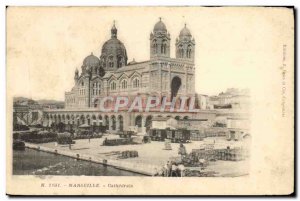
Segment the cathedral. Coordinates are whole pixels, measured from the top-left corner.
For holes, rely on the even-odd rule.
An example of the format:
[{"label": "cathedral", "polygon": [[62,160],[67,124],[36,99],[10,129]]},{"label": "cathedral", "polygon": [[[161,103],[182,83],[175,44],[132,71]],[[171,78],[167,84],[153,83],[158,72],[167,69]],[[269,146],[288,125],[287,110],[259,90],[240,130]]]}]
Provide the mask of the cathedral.
[{"label": "cathedral", "polygon": [[[214,117],[212,111],[206,110],[206,99],[195,93],[195,41],[190,31],[185,25],[180,31],[175,43],[175,58],[170,58],[171,39],[165,23],[160,19],[154,26],[153,30],[150,34],[149,46],[150,50],[149,60],[138,62],[134,60],[129,62],[125,45],[118,38],[118,30],[114,23],[111,29],[111,38],[104,43],[101,50],[101,55],[97,56],[92,53],[83,60],[80,73],[77,68],[74,77],[74,86],[70,91],[65,93],[65,109],[51,110],[45,111],[45,119],[49,122],[63,122],[67,124],[78,125],[86,124],[91,125],[106,125],[110,131],[128,130],[130,126],[141,128],[147,127],[153,117],[172,117],[178,119],[182,118],[189,119],[210,119]],[[112,112],[103,112],[99,111],[99,107],[101,100],[108,96],[127,96],[131,101],[136,95],[145,99],[150,96],[160,97],[159,99],[165,98],[169,100],[182,96],[191,97],[195,97],[196,102],[195,106],[199,109],[199,112],[162,112],[158,111],[144,112],[130,112],[124,111]],[[190,104],[188,100],[186,105]]]}]

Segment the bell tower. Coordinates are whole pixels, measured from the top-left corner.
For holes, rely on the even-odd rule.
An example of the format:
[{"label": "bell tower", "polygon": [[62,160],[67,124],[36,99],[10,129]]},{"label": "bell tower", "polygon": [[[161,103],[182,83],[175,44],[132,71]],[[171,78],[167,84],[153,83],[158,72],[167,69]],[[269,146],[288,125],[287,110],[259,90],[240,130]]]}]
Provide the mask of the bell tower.
[{"label": "bell tower", "polygon": [[180,34],[179,36],[176,40],[176,58],[190,60],[194,62],[195,50],[195,41],[191,34],[189,30],[186,26],[186,23],[185,26],[180,32]]},{"label": "bell tower", "polygon": [[159,22],[156,23],[154,27],[153,31],[150,35],[150,58],[161,56],[162,57],[170,57],[170,35],[167,31],[165,24],[161,21],[161,17],[159,21]]}]

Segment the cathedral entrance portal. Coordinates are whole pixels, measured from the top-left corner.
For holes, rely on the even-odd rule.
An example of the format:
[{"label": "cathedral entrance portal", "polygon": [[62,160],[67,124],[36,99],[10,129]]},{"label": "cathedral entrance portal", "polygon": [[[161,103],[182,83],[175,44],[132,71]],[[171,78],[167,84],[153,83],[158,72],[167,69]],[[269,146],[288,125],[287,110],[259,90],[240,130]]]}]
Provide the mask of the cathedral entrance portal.
[{"label": "cathedral entrance portal", "polygon": [[173,97],[176,97],[182,83],[181,84],[181,79],[179,77],[175,76],[172,80],[171,85],[171,101]]},{"label": "cathedral entrance portal", "polygon": [[139,127],[138,128],[142,127],[142,115],[141,117],[140,115],[136,117],[135,122],[135,126]]}]

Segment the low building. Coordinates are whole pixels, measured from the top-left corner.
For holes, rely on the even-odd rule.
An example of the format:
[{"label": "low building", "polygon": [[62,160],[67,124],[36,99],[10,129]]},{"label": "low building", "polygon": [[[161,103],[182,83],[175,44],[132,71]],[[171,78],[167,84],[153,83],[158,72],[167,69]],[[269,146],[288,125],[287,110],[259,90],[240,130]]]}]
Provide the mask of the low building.
[{"label": "low building", "polygon": [[206,119],[187,119],[189,118],[183,119],[177,119],[170,117],[154,117],[152,120],[152,127],[150,128],[159,129],[168,129],[166,128],[175,129],[179,129],[196,130],[200,130],[204,131],[204,129],[209,128],[213,125],[212,124],[213,121]]},{"label": "low building", "polygon": [[171,129],[175,129],[177,128],[176,124],[177,125],[178,120],[175,119],[171,117],[154,117],[152,120],[152,128],[155,129],[165,129],[169,128]]},{"label": "low building", "polygon": [[208,95],[200,94],[196,94],[197,102],[198,105],[195,107],[200,109],[203,110],[212,109],[209,106],[209,99]]},{"label": "low building", "polygon": [[210,96],[209,99],[209,104],[211,109],[248,109],[250,105],[250,93],[248,89],[242,89],[240,90],[236,88],[230,88],[223,92],[220,93],[216,96]]},{"label": "low building", "polygon": [[228,139],[233,140],[240,140],[250,136],[250,122],[249,118],[245,118],[237,117],[235,118],[228,118],[227,122],[228,134]]},{"label": "low building", "polygon": [[211,127],[211,123],[212,121],[207,120],[209,119],[180,119],[177,121],[177,125],[176,128],[180,128],[190,130],[204,130],[202,129],[207,128]]}]

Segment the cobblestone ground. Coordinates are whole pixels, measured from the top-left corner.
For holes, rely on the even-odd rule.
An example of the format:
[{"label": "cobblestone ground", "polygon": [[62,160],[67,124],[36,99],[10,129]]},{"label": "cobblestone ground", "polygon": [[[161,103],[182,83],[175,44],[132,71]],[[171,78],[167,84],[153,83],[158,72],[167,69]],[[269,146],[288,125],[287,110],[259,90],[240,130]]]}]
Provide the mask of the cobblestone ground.
[{"label": "cobblestone ground", "polygon": [[[103,140],[106,138],[110,139],[119,137],[115,135],[106,135],[101,138],[91,139],[89,143],[89,139],[76,140],[76,143],[72,145],[72,152],[82,154],[87,154],[95,157],[111,159],[115,159],[128,162],[136,163],[140,165],[153,165],[161,167],[172,157],[179,157],[178,153],[179,143],[171,143],[172,150],[164,150],[165,146],[164,142],[160,142],[152,141],[151,143],[134,145],[106,146],[102,146]],[[240,176],[248,174],[249,162],[247,159],[242,161],[221,161],[209,162],[209,164],[205,171],[212,171],[216,172],[216,176]],[[214,143],[215,148],[226,148],[227,146],[234,147],[239,147],[244,146],[244,142],[236,141],[238,142],[232,141],[228,142],[225,138],[205,138],[205,141],[194,141],[190,143],[185,144],[188,153],[195,149],[200,148],[200,146],[206,144],[210,143]],[[135,158],[123,159],[118,159],[117,153],[125,150],[134,150],[138,151],[139,157]],[[40,145],[43,146],[60,150],[69,150],[69,145],[59,145],[55,146],[55,143],[51,143],[45,143]]]}]

